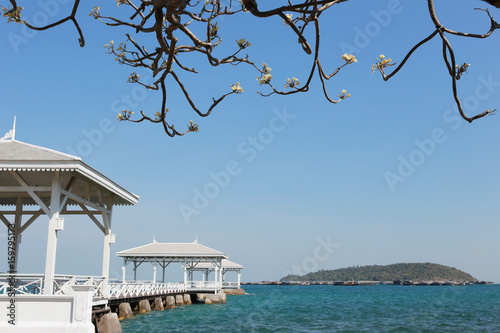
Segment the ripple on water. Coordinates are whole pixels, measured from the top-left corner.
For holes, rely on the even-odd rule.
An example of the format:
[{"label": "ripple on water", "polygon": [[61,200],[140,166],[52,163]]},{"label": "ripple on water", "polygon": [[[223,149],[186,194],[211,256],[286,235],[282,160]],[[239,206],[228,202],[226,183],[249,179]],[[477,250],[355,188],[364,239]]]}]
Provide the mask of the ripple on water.
[{"label": "ripple on water", "polygon": [[322,286],[246,286],[247,295],[228,295],[226,304],[198,305],[185,306],[159,312],[137,315],[132,319],[122,321],[123,333],[187,332],[373,332],[416,332],[421,333],[448,332],[452,333],[467,332],[500,332],[500,286],[413,287],[401,286],[382,286],[350,287],[324,285]]}]

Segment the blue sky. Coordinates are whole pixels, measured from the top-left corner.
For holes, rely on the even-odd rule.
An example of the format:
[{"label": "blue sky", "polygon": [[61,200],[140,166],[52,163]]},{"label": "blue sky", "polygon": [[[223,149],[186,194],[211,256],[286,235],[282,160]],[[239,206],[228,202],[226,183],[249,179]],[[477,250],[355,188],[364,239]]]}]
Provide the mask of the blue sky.
[{"label": "blue sky", "polygon": [[[210,68],[204,58],[186,57],[185,64],[198,69],[200,73],[181,76],[201,108],[239,81],[245,91],[242,95],[231,95],[207,118],[199,118],[189,108],[176,87],[169,88],[168,107],[178,130],[192,119],[200,125],[200,132],[171,140],[158,125],[116,122],[116,113],[127,103],[134,112],[143,110],[152,114],[160,109],[160,95],[125,82],[132,69],[118,65],[103,47],[108,41],[122,42],[124,30],[107,28],[87,15],[94,4],[83,4],[78,14],[86,40],[85,48],[79,48],[75,29],[69,24],[44,32],[30,32],[15,24],[3,24],[0,42],[2,64],[0,134],[8,131],[17,115],[17,140],[73,154],[140,197],[137,207],[116,207],[112,228],[117,240],[112,253],[151,242],[192,242],[197,236],[200,243],[227,253],[231,259],[245,266],[243,281],[277,280],[286,274],[352,266],[406,262],[433,262],[453,266],[484,280],[500,281],[498,261],[500,228],[499,119],[496,115],[469,124],[458,117],[441,53],[441,44],[436,38],[417,51],[400,73],[386,83],[370,70],[375,58],[382,53],[398,62],[415,43],[432,33],[433,27],[424,3],[409,0],[350,2],[335,6],[322,16],[321,59],[325,71],[332,71],[344,62],[339,58],[344,52],[354,53],[359,61],[345,68],[327,84],[332,96],[346,88],[351,97],[334,106],[324,99],[317,75],[309,93],[290,96],[259,97],[255,91],[266,91],[256,82],[257,73],[248,66]],[[266,63],[272,68],[273,82],[280,88],[288,77],[297,76],[303,83],[311,62],[280,18],[262,20],[244,14],[219,21],[223,41],[219,55],[234,47],[234,39],[245,38],[253,44],[247,51],[256,64]],[[498,33],[485,40],[450,37],[458,62],[472,64],[458,85],[466,111],[472,113],[500,107],[500,71],[496,61],[500,46]],[[59,234],[57,269],[58,273],[99,274],[103,240],[98,229],[89,220],[67,217],[64,231]],[[483,33],[489,29],[487,14],[473,9],[487,4],[474,0],[465,4],[442,0],[436,9],[443,23],[455,30]],[[43,272],[47,221],[40,219],[22,237],[20,267],[23,272]],[[38,4],[25,11],[24,17],[55,20],[71,10],[67,1],[55,0],[58,6],[42,7]],[[111,274],[120,278],[121,261],[112,256]],[[143,278],[149,278],[153,269],[143,268]],[[112,5],[102,9],[117,12]],[[401,177],[391,183],[386,177]]]}]

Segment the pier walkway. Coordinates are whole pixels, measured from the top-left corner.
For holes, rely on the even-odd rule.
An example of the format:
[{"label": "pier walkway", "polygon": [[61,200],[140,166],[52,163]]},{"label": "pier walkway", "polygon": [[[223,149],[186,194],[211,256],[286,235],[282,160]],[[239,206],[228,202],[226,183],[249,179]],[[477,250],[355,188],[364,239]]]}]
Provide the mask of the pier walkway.
[{"label": "pier walkway", "polygon": [[[223,284],[204,281],[189,281],[186,283],[157,283],[150,281],[124,282],[112,282],[104,283],[106,278],[99,276],[55,275],[52,295],[74,295],[74,286],[92,286],[92,302],[94,306],[98,305],[105,304],[109,301],[167,295],[201,293],[220,293]],[[7,294],[13,279],[17,288],[15,288],[16,297],[23,295],[39,295],[43,294],[44,288],[44,274],[0,274],[0,295]],[[230,282],[223,283],[227,287],[231,286],[236,283]]]}]

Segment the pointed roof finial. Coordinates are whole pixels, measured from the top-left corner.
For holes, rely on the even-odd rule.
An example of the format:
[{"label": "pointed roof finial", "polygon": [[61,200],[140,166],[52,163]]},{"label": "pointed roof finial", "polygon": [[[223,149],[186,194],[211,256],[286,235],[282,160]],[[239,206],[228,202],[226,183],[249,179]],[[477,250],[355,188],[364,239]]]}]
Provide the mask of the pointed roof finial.
[{"label": "pointed roof finial", "polygon": [[15,136],[16,124],[16,115],[14,118],[14,121],[12,133],[12,140],[15,140]]},{"label": "pointed roof finial", "polygon": [[157,243],[155,239],[155,236],[153,236],[153,243]]},{"label": "pointed roof finial", "polygon": [[11,139],[13,142],[15,139],[15,131],[16,121],[16,117],[15,115],[14,120],[13,129],[8,132],[1,138],[0,137],[0,141],[4,141],[8,139]]},{"label": "pointed roof finial", "polygon": [[196,234],[196,238],[194,242],[193,243],[197,244],[198,242],[198,237]]}]

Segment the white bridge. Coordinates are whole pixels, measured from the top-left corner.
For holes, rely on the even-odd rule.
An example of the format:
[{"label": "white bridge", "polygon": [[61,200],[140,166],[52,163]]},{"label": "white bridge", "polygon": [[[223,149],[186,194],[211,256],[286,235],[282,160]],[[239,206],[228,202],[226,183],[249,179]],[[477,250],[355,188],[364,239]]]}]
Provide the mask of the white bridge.
[{"label": "white bridge", "polygon": [[[105,278],[101,276],[60,275],[56,274],[53,281],[53,295],[74,295],[73,286],[93,286],[93,303],[99,303],[103,300],[126,299],[162,295],[184,293],[196,293],[200,292],[217,293],[223,287],[235,287],[237,283],[228,282],[190,281],[186,283],[157,283],[148,281],[126,282],[106,282]],[[0,295],[5,295],[9,293],[11,287],[15,286],[15,293],[19,295],[37,295],[42,294],[45,287],[43,274],[0,274]]]}]

